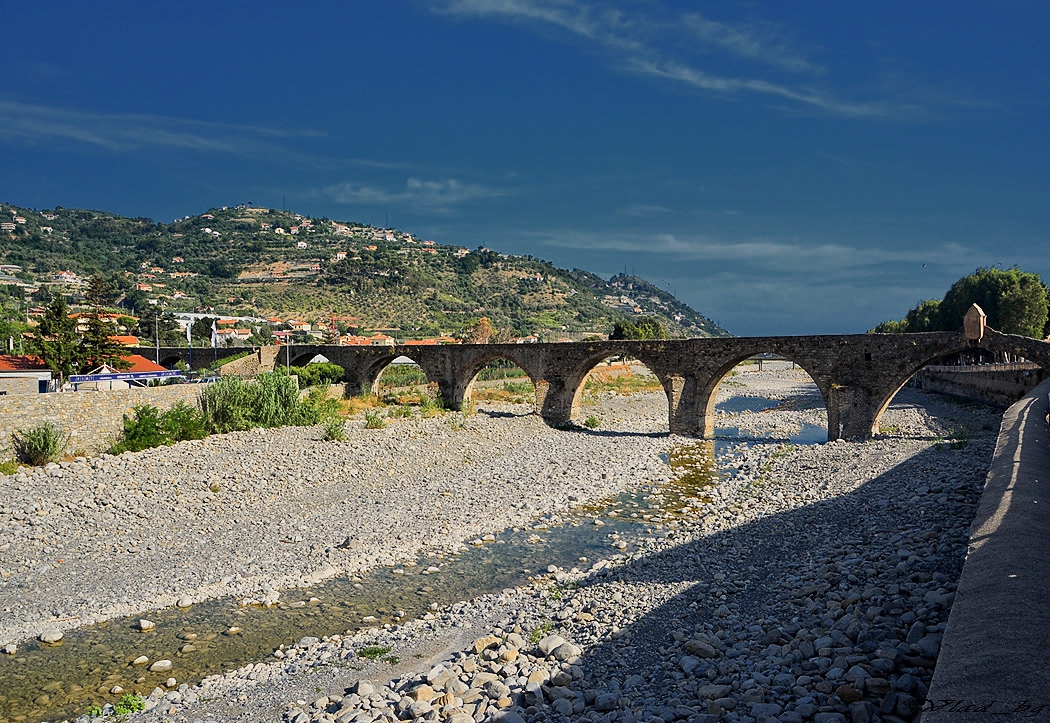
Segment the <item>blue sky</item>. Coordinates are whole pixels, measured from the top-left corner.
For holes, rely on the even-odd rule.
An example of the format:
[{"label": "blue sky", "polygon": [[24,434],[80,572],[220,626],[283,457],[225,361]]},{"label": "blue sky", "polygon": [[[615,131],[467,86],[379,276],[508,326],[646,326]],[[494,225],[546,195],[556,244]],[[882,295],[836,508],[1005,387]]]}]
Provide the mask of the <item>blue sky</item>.
[{"label": "blue sky", "polygon": [[3,3],[4,47],[0,62],[0,201],[29,207],[87,207],[167,221],[218,206],[247,202],[338,219],[390,225],[436,241],[533,255],[607,276],[628,269],[669,290],[738,335],[860,332],[903,313],[922,298],[939,298],[953,281],[980,266],[1017,265],[1050,279],[1050,4],[1035,1],[886,3],[677,2],[650,0],[412,0],[286,3],[250,2]]}]

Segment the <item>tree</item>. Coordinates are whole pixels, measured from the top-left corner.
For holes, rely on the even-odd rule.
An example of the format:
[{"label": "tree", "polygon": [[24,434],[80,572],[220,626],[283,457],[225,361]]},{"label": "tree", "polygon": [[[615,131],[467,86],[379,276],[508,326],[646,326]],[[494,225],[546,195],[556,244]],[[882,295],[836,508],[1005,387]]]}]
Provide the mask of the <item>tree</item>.
[{"label": "tree", "polygon": [[904,320],[897,322],[884,322],[871,330],[878,333],[938,331],[953,331],[962,327],[964,315],[975,302],[987,314],[987,324],[998,331],[1043,339],[1048,331],[1048,306],[1050,294],[1038,275],[1014,267],[1010,269],[978,268],[974,273],[957,280],[946,293],[942,301],[926,300],[910,310]]},{"label": "tree", "polygon": [[464,338],[467,343],[480,344],[488,344],[494,333],[494,329],[491,323],[487,317],[481,317],[477,322],[467,328],[464,333]]},{"label": "tree", "polygon": [[667,338],[667,332],[656,317],[641,317],[637,323],[627,320],[616,323],[609,337],[610,340],[658,340]]},{"label": "tree", "polygon": [[105,309],[105,303],[109,298],[110,288],[100,275],[91,276],[85,297],[92,310],[85,316],[86,328],[82,338],[85,358],[83,363],[87,368],[82,371],[88,371],[104,364],[117,369],[127,369],[130,365],[123,359],[124,347],[112,337],[118,332],[115,322],[109,319]]},{"label": "tree", "polygon": [[69,309],[63,296],[57,294],[48,307],[29,343],[30,351],[40,357],[56,377],[61,385],[69,375],[77,373],[85,362],[86,356],[78,334],[76,321],[69,316]]}]

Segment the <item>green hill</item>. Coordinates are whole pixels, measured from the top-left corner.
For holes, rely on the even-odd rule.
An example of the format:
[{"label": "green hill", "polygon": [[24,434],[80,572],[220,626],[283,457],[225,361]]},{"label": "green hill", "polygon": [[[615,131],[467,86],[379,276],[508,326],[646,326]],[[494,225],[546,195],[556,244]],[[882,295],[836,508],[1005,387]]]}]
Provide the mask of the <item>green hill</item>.
[{"label": "green hill", "polygon": [[399,338],[411,338],[458,333],[484,316],[505,336],[539,335],[544,340],[609,333],[616,321],[656,315],[672,337],[729,336],[728,332],[672,296],[639,278],[619,275],[608,281],[582,270],[565,271],[532,256],[510,256],[485,248],[472,249],[422,240],[402,231],[307,217],[279,210],[249,207],[221,208],[168,223],[95,211],[58,208],[41,211],[0,205],[0,265],[10,287],[12,276],[33,287],[61,288],[77,299],[76,279],[59,279],[59,272],[69,272],[81,278],[100,273],[118,293],[114,300],[124,309],[139,311],[156,305],[166,310],[321,321],[335,317],[359,329],[395,329]]}]

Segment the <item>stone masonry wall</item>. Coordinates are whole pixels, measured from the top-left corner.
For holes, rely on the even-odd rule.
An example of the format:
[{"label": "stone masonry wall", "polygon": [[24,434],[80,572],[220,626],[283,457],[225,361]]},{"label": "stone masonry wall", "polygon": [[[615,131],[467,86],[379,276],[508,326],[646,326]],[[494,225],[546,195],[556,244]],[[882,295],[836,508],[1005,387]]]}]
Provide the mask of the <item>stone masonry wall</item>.
[{"label": "stone masonry wall", "polygon": [[1033,365],[1003,365],[1016,368],[993,369],[979,367],[954,369],[947,367],[934,367],[920,370],[910,383],[917,388],[972,399],[1003,408],[1007,408],[1023,397],[1046,378],[1046,374],[1040,367]]},{"label": "stone masonry wall", "polygon": [[169,408],[181,400],[194,405],[203,386],[192,384],[181,384],[168,386],[108,391],[90,391],[0,396],[0,460],[11,459],[10,435],[13,430],[31,428],[48,421],[71,434],[68,453],[82,452],[96,454],[108,448],[122,429],[123,415],[131,412],[135,405],[150,404],[162,409]]}]

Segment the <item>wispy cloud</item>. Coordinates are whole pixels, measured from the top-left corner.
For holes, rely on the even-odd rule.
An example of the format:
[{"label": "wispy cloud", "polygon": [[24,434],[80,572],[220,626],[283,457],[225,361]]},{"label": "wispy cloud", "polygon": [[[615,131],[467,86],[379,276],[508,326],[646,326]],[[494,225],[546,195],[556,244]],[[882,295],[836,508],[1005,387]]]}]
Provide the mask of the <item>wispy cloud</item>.
[{"label": "wispy cloud", "polygon": [[658,205],[637,204],[616,211],[616,215],[621,215],[637,217],[649,217],[666,213],[670,213],[671,209]]},{"label": "wispy cloud", "polygon": [[711,52],[715,51],[774,67],[778,71],[819,75],[825,70],[792,47],[787,38],[768,27],[749,25],[732,25],[707,18],[695,12],[671,17],[655,3],[645,4],[651,15],[632,14],[623,10],[576,0],[433,0],[432,8],[439,13],[468,18],[490,18],[567,32],[614,57],[625,70],[666,80],[701,91],[725,94],[751,94],[786,101],[789,107],[803,107],[837,115],[875,117],[896,115],[915,110],[910,106],[880,101],[852,101],[814,87],[804,87],[759,77],[732,77],[699,68],[681,49],[685,47]]},{"label": "wispy cloud", "polygon": [[251,126],[242,126],[141,114],[93,113],[13,101],[0,101],[0,138],[19,139],[29,142],[73,141],[117,152],[126,152],[149,148],[163,147],[185,150],[228,153],[242,153],[256,149],[261,139],[319,137],[324,134],[309,130],[288,130]]},{"label": "wispy cloud", "polygon": [[811,274],[826,271],[840,273],[877,267],[892,268],[896,266],[920,269],[925,265],[949,268],[970,268],[981,263],[985,254],[956,243],[946,243],[934,248],[893,248],[805,242],[800,240],[757,238],[740,241],[729,241],[708,237],[685,238],[671,233],[610,235],[592,232],[556,231],[532,235],[546,246],[586,250],[644,254],[680,261],[722,262],[741,265],[754,269],[767,269],[785,273]]},{"label": "wispy cloud", "polygon": [[474,201],[506,195],[506,191],[450,178],[442,180],[427,180],[416,178],[408,178],[403,188],[393,190],[350,182],[344,182],[326,187],[322,192],[338,203],[348,205],[368,205],[397,206],[411,210],[449,213],[457,206]]},{"label": "wispy cloud", "polygon": [[795,50],[785,38],[779,37],[774,29],[767,27],[757,27],[749,25],[734,26],[706,18],[698,13],[690,13],[683,16],[683,27],[694,34],[703,45],[723,50],[739,57],[769,64],[792,72],[814,74],[821,74],[826,70],[819,65],[805,58],[799,51]]}]

